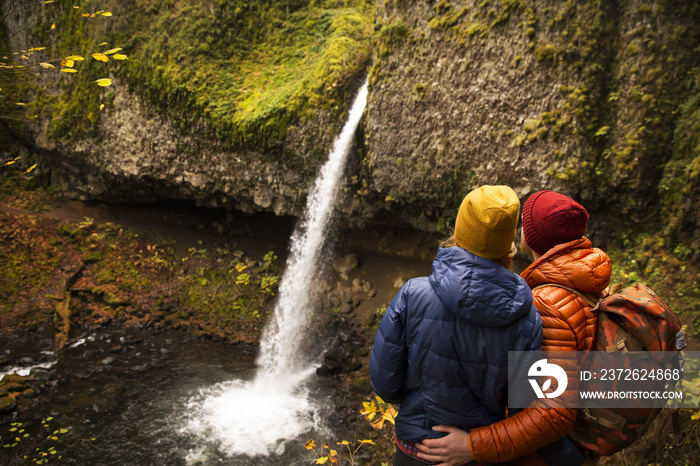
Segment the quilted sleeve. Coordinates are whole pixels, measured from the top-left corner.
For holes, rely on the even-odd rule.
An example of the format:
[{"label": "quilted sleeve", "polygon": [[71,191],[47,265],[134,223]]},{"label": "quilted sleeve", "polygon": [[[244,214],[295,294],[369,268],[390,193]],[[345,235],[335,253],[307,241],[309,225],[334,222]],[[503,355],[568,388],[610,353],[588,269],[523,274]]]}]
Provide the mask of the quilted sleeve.
[{"label": "quilted sleeve", "polygon": [[[470,441],[474,459],[480,463],[494,463],[511,461],[529,454],[565,436],[573,427],[578,409],[563,407],[576,405],[578,393],[578,364],[573,352],[571,357],[551,361],[561,366],[567,373],[567,390],[556,399],[537,399],[527,408],[495,424],[470,430]],[[538,290],[534,295],[535,304],[540,312],[543,323],[543,351],[575,351],[585,337],[587,320],[584,310],[586,306],[577,296],[561,288],[547,287]]]},{"label": "quilted sleeve", "polygon": [[387,402],[392,403],[400,402],[404,395],[408,360],[408,350],[406,342],[406,334],[405,325],[408,290],[410,285],[409,280],[392,301],[379,326],[370,357],[369,366],[371,385],[377,395]]}]

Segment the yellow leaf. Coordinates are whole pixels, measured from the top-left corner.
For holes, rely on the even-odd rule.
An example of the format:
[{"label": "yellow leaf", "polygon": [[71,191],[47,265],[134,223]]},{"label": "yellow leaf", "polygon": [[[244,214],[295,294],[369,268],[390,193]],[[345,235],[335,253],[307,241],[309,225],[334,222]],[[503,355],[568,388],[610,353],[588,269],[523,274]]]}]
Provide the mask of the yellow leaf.
[{"label": "yellow leaf", "polygon": [[60,70],[61,72],[70,73],[77,73],[77,70],[76,70],[72,68],[64,68]]},{"label": "yellow leaf", "polygon": [[392,422],[390,423],[395,424],[394,417],[389,412],[385,412],[382,414],[382,418],[387,421]]},{"label": "yellow leaf", "polygon": [[[692,415],[690,419],[694,421],[696,421],[700,419],[700,410]],[[9,162],[8,163],[9,165]]]},{"label": "yellow leaf", "polygon": [[344,440],[340,442],[337,442],[338,445],[349,445],[349,442],[346,440]]},{"label": "yellow leaf", "polygon": [[62,66],[66,68],[72,68],[74,65],[74,60],[68,59],[64,60],[62,60],[61,65]]},{"label": "yellow leaf", "polygon": [[93,52],[92,57],[96,60],[104,62],[108,62],[109,60],[109,56],[108,58],[105,54],[99,53],[94,53]]},{"label": "yellow leaf", "polygon": [[324,464],[328,461],[328,457],[319,457],[316,461],[315,465],[316,464]]},{"label": "yellow leaf", "polygon": [[36,47],[28,50],[28,52],[33,52],[38,51],[45,50],[46,47]]},{"label": "yellow leaf", "polygon": [[117,54],[113,55],[113,58],[117,60],[126,60],[129,58],[126,55],[122,54]]},{"label": "yellow leaf", "polygon": [[80,9],[80,7],[79,6],[75,6],[74,4],[73,8],[76,9]]},{"label": "yellow leaf", "polygon": [[45,1],[45,4],[49,4],[54,2],[56,0],[49,0]]},{"label": "yellow leaf", "polygon": [[380,430],[383,428],[385,420],[384,417],[382,417],[373,422],[371,422],[371,426],[375,429]]},{"label": "yellow leaf", "polygon": [[111,49],[104,52],[105,55],[108,55],[113,54],[117,52],[122,50],[122,48],[113,48],[115,49]]},{"label": "yellow leaf", "polygon": [[36,164],[32,165],[29,169],[27,169],[26,173],[30,173],[37,165],[38,164]]},{"label": "yellow leaf", "polygon": [[311,438],[304,446],[305,448],[311,450],[309,449],[313,449],[315,446],[315,441],[312,439]]},{"label": "yellow leaf", "polygon": [[107,42],[103,42],[97,45],[101,46],[108,45],[108,44]]},{"label": "yellow leaf", "polygon": [[371,440],[360,440],[358,441],[362,444],[373,444],[375,443]]},{"label": "yellow leaf", "polygon": [[17,163],[13,160],[11,161],[9,161],[5,163],[6,167],[8,165],[11,165]]},{"label": "yellow leaf", "polygon": [[112,16],[112,13],[110,12],[102,12],[101,15],[104,16],[108,17]]},{"label": "yellow leaf", "polygon": [[101,104],[99,108],[100,112],[101,111],[104,109],[105,105],[103,104]]},{"label": "yellow leaf", "polygon": [[[90,17],[90,14],[89,13],[85,13],[81,15],[84,17]],[[94,15],[93,16],[94,18]]]},{"label": "yellow leaf", "polygon": [[110,86],[112,84],[111,79],[107,78],[102,78],[92,82],[95,83],[102,87]]},{"label": "yellow leaf", "polygon": [[84,58],[81,56],[75,55],[71,55],[73,56],[66,57],[65,60],[82,61],[84,61]]},{"label": "yellow leaf", "polygon": [[53,30],[57,27],[56,26],[54,22],[53,24],[52,24],[50,29]]},{"label": "yellow leaf", "polygon": [[20,106],[24,106],[28,105],[26,103],[18,102],[17,101],[16,105]]},{"label": "yellow leaf", "polygon": [[45,69],[55,69],[55,66],[49,63],[43,62],[39,64],[41,65],[40,66]]}]

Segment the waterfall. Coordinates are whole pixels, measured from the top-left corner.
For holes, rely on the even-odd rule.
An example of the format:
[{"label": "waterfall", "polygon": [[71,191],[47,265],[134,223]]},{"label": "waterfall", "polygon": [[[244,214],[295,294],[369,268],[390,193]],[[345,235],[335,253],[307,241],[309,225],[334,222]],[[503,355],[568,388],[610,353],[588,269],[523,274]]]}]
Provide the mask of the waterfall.
[{"label": "waterfall", "polygon": [[300,354],[300,346],[304,339],[317,294],[317,276],[323,260],[321,256],[347,155],[352,145],[354,134],[365,108],[368,90],[366,81],[356,96],[345,125],[335,141],[327,161],[321,169],[308,197],[305,214],[292,235],[290,252],[280,284],[277,302],[270,320],[263,331],[255,378],[249,382],[235,380],[204,389],[189,401],[187,409],[191,414],[183,431],[191,433],[203,440],[214,442],[219,450],[228,456],[245,455],[265,455],[284,451],[283,439],[293,439],[319,426],[318,407],[310,398],[305,383],[315,371],[315,365]]},{"label": "waterfall", "polygon": [[337,188],[353,138],[366,104],[367,84],[365,84],[358,93],[343,129],[336,139],[327,161],[320,171],[313,188],[308,197],[305,216],[294,232],[291,243],[291,250],[279,288],[279,299],[272,318],[265,328],[260,345],[258,380],[280,382],[305,371],[299,366],[304,362],[298,353],[311,312],[316,291],[316,278],[321,258],[321,254],[335,202]]}]

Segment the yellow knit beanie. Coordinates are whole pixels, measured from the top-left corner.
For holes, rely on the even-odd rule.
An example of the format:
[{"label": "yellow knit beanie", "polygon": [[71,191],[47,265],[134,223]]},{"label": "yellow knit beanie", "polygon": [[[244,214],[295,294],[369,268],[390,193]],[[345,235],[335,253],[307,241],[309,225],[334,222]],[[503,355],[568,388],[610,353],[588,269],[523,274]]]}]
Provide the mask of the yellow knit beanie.
[{"label": "yellow knit beanie", "polygon": [[511,251],[517,228],[520,205],[519,199],[513,190],[506,186],[483,186],[470,192],[464,199],[461,205],[457,216],[454,235],[457,245],[479,256],[489,259],[499,259]]}]

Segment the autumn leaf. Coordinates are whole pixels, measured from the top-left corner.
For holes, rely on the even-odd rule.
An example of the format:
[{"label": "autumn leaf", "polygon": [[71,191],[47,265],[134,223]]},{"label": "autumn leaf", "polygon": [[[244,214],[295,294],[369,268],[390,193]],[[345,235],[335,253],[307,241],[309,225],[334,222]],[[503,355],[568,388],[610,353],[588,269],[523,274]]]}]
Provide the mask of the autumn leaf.
[{"label": "autumn leaf", "polygon": [[105,105],[103,104],[101,104],[99,108],[100,112],[101,111],[104,109]]},{"label": "autumn leaf", "polygon": [[45,69],[55,69],[55,66],[49,63],[43,62],[39,64],[41,65],[40,66]]},{"label": "autumn leaf", "polygon": [[102,53],[93,53],[92,56],[94,59],[103,62],[107,62],[109,61],[109,57]]},{"label": "autumn leaf", "polygon": [[362,444],[376,444],[371,440],[360,440],[358,441]]},{"label": "autumn leaf", "polygon": [[113,57],[114,59],[119,60],[126,60],[129,58],[126,55],[122,54],[115,54]]},{"label": "autumn leaf", "polygon": [[102,87],[110,86],[112,83],[111,79],[109,78],[102,78],[92,82],[95,83]]},{"label": "autumn leaf", "polygon": [[104,52],[105,55],[108,55],[113,54],[117,52],[122,50],[122,48],[113,48],[115,49],[111,49]]},{"label": "autumn leaf", "polygon": [[77,73],[77,70],[72,68],[64,68],[60,70],[61,72],[70,73]]},{"label": "autumn leaf", "polygon": [[73,68],[74,64],[74,60],[70,59],[65,59],[67,60],[62,60],[61,65],[62,66],[65,68]]},{"label": "autumn leaf", "polygon": [[76,55],[72,55],[70,56],[65,58],[65,60],[82,61],[84,61],[84,57]]},{"label": "autumn leaf", "polygon": [[344,440],[340,442],[337,442],[338,445],[349,445],[349,441],[345,440]]},{"label": "autumn leaf", "polygon": [[315,441],[312,439],[311,438],[304,446],[305,448],[311,450],[309,449],[313,449],[315,446]]},{"label": "autumn leaf", "polygon": [[17,102],[16,105],[21,106],[25,106],[28,104],[21,102]]},{"label": "autumn leaf", "polygon": [[385,420],[383,417],[382,417],[377,420],[373,422],[371,422],[371,426],[375,429],[380,430],[383,428]]},{"label": "autumn leaf", "polygon": [[53,24],[52,24],[50,29],[53,30],[57,27],[56,26],[54,22]]},{"label": "autumn leaf", "polygon": [[26,173],[30,173],[32,171],[36,168],[37,164],[35,164],[30,167],[30,168],[26,170]]},{"label": "autumn leaf", "polygon": [[373,401],[369,402],[363,402],[364,410],[363,408],[360,412],[361,415],[365,416],[368,421],[370,421],[374,418],[377,413],[377,407]]},{"label": "autumn leaf", "polygon": [[112,15],[112,13],[110,12],[102,12],[101,15],[107,17],[113,16]]},{"label": "autumn leaf", "polygon": [[386,421],[391,422],[389,423],[395,424],[394,417],[396,417],[387,411],[386,411],[382,414],[382,418]]},{"label": "autumn leaf", "polygon": [[324,464],[328,461],[328,457],[320,457],[316,460],[316,464]]}]

